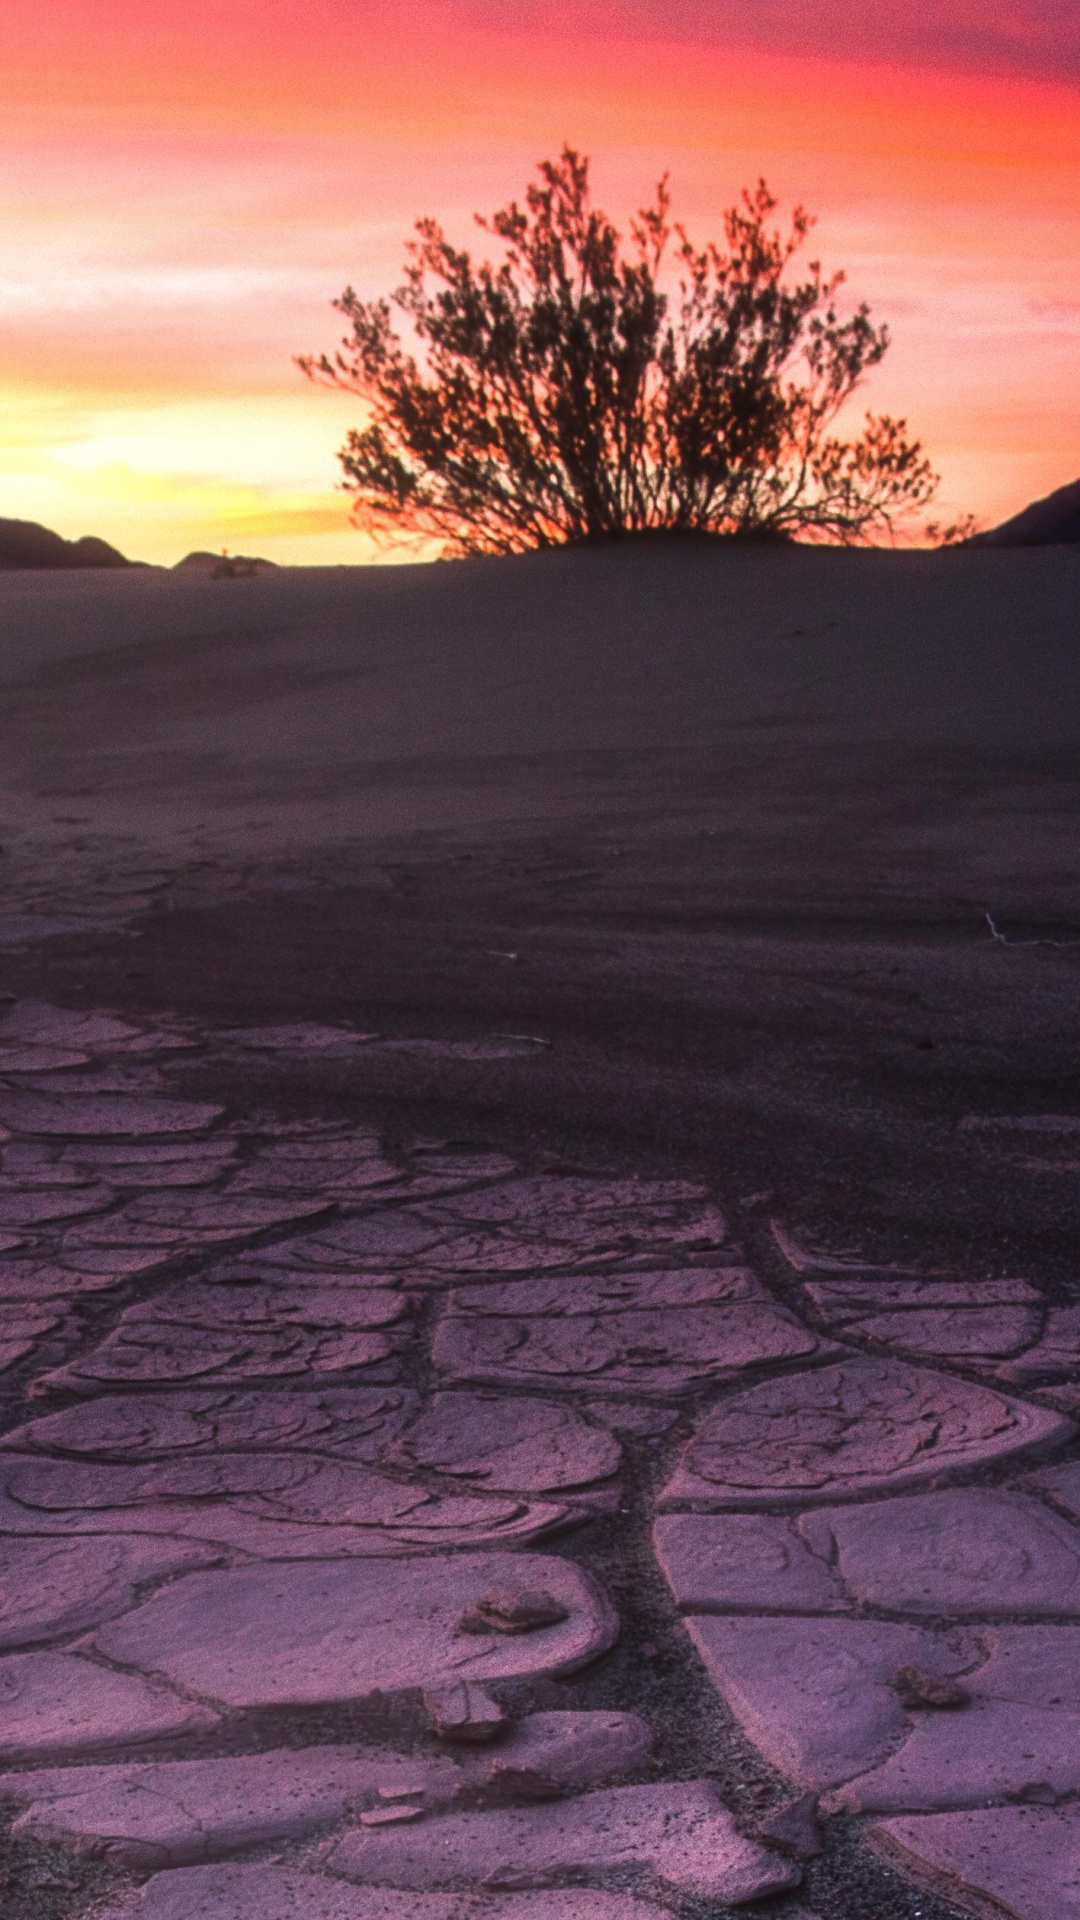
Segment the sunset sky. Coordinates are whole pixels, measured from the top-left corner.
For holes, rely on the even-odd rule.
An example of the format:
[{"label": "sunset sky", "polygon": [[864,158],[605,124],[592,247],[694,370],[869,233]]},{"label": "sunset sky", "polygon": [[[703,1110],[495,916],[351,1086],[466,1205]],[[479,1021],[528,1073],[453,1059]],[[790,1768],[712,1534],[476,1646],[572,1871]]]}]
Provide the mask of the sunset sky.
[{"label": "sunset sky", "polygon": [[814,247],[891,326],[895,345],[866,392],[873,406],[906,415],[943,472],[942,511],[972,510],[988,524],[1080,474],[1080,10],[1073,0],[494,0],[428,0],[383,7],[360,0],[5,0],[0,90],[4,246],[0,264],[0,515],[40,520],[70,537],[96,532],[135,557],[172,564],[194,546],[258,552],[283,562],[355,562],[372,556],[350,525],[333,454],[357,406],[305,383],[291,356],[334,345],[340,327],[328,304],[348,281],[367,294],[393,287],[412,218],[430,212],[466,240],[472,217],[519,193],[536,160],[569,141],[592,155],[597,199],[622,221],[670,168],[677,212],[704,239],[741,186],[763,173],[787,206],[800,198],[819,216]]}]

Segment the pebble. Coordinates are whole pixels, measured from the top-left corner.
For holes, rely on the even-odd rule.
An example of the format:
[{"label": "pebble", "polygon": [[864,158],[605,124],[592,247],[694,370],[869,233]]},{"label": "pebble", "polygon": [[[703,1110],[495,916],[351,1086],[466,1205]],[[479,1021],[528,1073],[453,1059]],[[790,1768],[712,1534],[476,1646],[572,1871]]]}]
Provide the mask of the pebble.
[{"label": "pebble", "polygon": [[817,1797],[810,1791],[783,1803],[758,1822],[754,1834],[763,1844],[799,1860],[817,1857],[823,1851],[823,1840],[817,1816]]},{"label": "pebble", "polygon": [[509,1718],[503,1707],[485,1687],[465,1680],[461,1680],[449,1685],[424,1690],[423,1703],[433,1732],[442,1740],[472,1744],[485,1744],[498,1738],[509,1724]]}]

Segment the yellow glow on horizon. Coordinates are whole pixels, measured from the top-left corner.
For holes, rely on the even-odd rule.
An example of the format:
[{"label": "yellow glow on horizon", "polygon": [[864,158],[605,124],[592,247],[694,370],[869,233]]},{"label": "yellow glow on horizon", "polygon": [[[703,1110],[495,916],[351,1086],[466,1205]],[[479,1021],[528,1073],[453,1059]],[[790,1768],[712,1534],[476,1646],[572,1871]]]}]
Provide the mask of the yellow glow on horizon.
[{"label": "yellow glow on horizon", "polygon": [[93,530],[134,558],[170,566],[194,548],[237,548],[272,540],[275,550],[264,557],[303,562],[309,546],[325,564],[375,562],[385,557],[349,525],[349,497],[332,487],[325,410],[317,406],[282,406],[273,395],[234,402],[169,403],[137,410],[117,402],[101,412],[59,405],[49,392],[22,395],[21,428],[9,416],[0,440],[0,516],[38,519],[70,539]]},{"label": "yellow glow on horizon", "polygon": [[65,533],[98,532],[136,557],[173,562],[192,546],[264,545],[269,558],[376,558],[351,528],[334,455],[358,407],[303,383],[291,355],[334,345],[342,326],[328,304],[349,279],[368,295],[394,286],[413,217],[431,211],[469,245],[472,213],[519,195],[536,159],[568,138],[593,155],[597,198],[622,220],[670,165],[678,213],[703,238],[744,183],[764,172],[787,206],[800,198],[821,216],[811,251],[849,269],[851,290],[891,324],[895,346],[866,392],[866,404],[905,415],[945,475],[941,514],[971,509],[991,521],[1077,475],[1080,428],[1080,92],[1071,86],[670,42],[502,32],[465,25],[434,3],[396,10],[274,0],[272,29],[258,34],[238,0],[116,0],[107,28],[91,0],[12,1],[0,134],[9,162],[0,196],[8,247],[0,271],[0,514],[39,519]]}]

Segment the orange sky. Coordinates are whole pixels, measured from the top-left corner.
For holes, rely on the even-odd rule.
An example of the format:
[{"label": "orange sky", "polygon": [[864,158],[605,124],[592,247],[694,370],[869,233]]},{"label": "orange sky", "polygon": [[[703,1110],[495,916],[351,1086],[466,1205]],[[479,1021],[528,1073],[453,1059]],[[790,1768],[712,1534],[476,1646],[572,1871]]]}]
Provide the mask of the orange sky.
[{"label": "orange sky", "polygon": [[943,509],[971,509],[990,522],[1080,471],[1080,36],[1053,1],[944,0],[921,39],[892,0],[819,0],[816,40],[794,0],[548,0],[463,0],[385,8],[343,0],[5,0],[0,126],[5,249],[0,264],[0,514],[40,519],[68,535],[98,532],[137,557],[172,562],[194,545],[258,550],[280,560],[363,560],[369,552],[349,526],[333,453],[357,409],[302,382],[290,356],[334,342],[330,300],[348,280],[368,293],[393,286],[411,218],[430,211],[465,239],[472,215],[518,193],[535,160],[569,140],[592,154],[597,198],[622,218],[670,167],[678,210],[703,238],[742,184],[763,171],[786,203],[801,197],[820,217],[814,246],[892,326],[895,346],[867,392],[874,406],[906,414],[944,473]]}]

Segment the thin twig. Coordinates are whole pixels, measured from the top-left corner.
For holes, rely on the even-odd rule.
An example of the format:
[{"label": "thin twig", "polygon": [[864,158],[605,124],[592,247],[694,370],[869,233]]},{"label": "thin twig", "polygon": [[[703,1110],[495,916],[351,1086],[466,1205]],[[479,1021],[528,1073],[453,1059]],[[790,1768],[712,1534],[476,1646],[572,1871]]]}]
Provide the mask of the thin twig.
[{"label": "thin twig", "polygon": [[990,911],[985,911],[984,916],[993,939],[1000,944],[1010,947],[1044,947],[1065,948],[1080,947],[1080,939],[1071,939],[1067,940],[1036,938],[1030,939],[1010,939],[999,930]]}]

